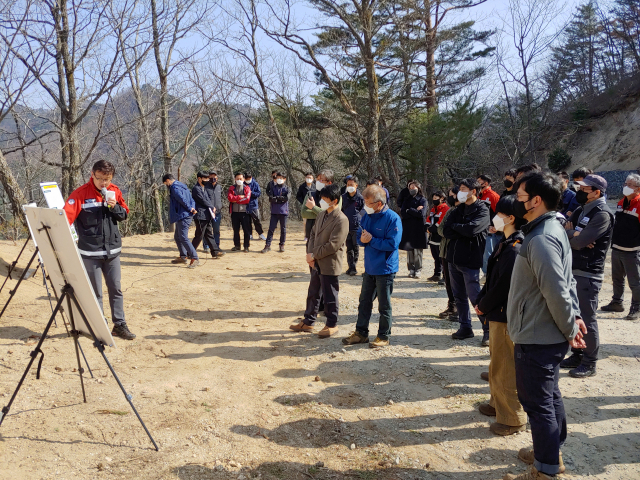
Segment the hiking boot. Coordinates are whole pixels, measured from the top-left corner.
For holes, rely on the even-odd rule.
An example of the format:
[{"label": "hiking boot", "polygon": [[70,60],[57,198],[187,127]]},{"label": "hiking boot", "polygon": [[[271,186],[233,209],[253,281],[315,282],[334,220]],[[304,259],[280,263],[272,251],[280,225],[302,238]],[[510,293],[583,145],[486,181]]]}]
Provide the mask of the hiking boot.
[{"label": "hiking boot", "polygon": [[243,249],[244,254],[245,253],[249,253],[249,251],[250,251],[248,247],[247,247]]},{"label": "hiking boot", "polygon": [[413,270],[409,270],[408,277],[410,278],[414,278],[415,275],[415,271]]},{"label": "hiking boot", "polygon": [[580,353],[572,353],[572,355],[562,360],[559,365],[560,368],[569,369],[573,369],[580,366],[582,361],[583,355]]},{"label": "hiking boot", "polygon": [[470,338],[473,338],[474,336],[473,330],[468,328],[460,328],[459,330],[452,334],[452,338],[455,340],[462,340]]},{"label": "hiking boot", "polygon": [[640,318],[640,305],[636,304],[632,304],[629,311],[629,314],[622,319],[632,321],[639,320]]},{"label": "hiking boot", "polygon": [[186,267],[192,269],[197,267],[201,264],[200,263],[198,259],[191,259],[191,261],[188,267]]},{"label": "hiking boot", "polygon": [[113,337],[114,336],[127,340],[132,340],[136,338],[136,335],[131,332],[126,324],[120,324],[114,326],[111,333]]},{"label": "hiking boot", "polygon": [[321,338],[328,338],[338,333],[339,329],[338,327],[329,327],[325,326],[319,333],[318,331],[318,337]]},{"label": "hiking boot", "polygon": [[[518,458],[525,463],[529,465],[533,464],[535,459],[534,454],[534,450],[527,448],[521,448],[518,453]],[[566,468],[563,462],[563,457],[562,452],[559,452],[559,474],[565,473]]]},{"label": "hiking boot", "polygon": [[495,417],[496,415],[496,409],[493,407],[488,403],[481,403],[478,407],[479,412],[484,415],[487,416]]},{"label": "hiking boot", "polygon": [[600,308],[601,311],[610,312],[623,312],[624,308],[622,302],[611,301],[610,303]]},{"label": "hiking boot", "polygon": [[188,262],[187,258],[185,257],[177,257],[170,262],[173,264],[187,264]]},{"label": "hiking boot", "polygon": [[484,347],[489,347],[489,333],[488,331],[483,333],[483,337],[481,342],[481,346]]},{"label": "hiking boot", "polygon": [[481,372],[480,377],[482,380],[489,381],[489,372]]},{"label": "hiking boot", "polygon": [[457,316],[457,310],[455,304],[448,303],[447,309],[438,314],[439,318],[445,318],[450,316],[450,315],[455,313]]},{"label": "hiking boot", "polygon": [[512,435],[516,433],[521,432],[526,430],[526,425],[514,426],[510,426],[495,422],[490,425],[490,431],[495,434],[501,436],[507,436]]},{"label": "hiking boot", "polygon": [[212,258],[217,259],[218,259],[225,255],[225,252],[221,251],[216,251],[212,253]]},{"label": "hiking boot", "polygon": [[240,251],[241,249],[240,247],[236,246],[235,246],[230,250],[233,252]]},{"label": "hiking boot", "polygon": [[568,372],[571,377],[576,378],[584,378],[596,375],[596,366],[594,365],[590,366],[581,364],[581,365],[574,369]]},{"label": "hiking boot", "polygon": [[556,478],[555,474],[552,476],[540,472],[532,465],[528,471],[520,475],[516,476],[512,474],[506,474],[503,476],[503,480],[551,480]]},{"label": "hiking boot", "polygon": [[268,252],[272,249],[269,247],[265,246],[261,251],[260,253],[264,253],[263,254]]},{"label": "hiking boot", "polygon": [[441,275],[440,275],[435,274],[428,278],[427,277],[427,281],[433,282],[437,282],[441,279]]},{"label": "hiking boot", "polygon": [[388,339],[380,339],[378,336],[374,341],[369,343],[369,347],[372,348],[379,348],[389,346],[389,342],[390,343]]},{"label": "hiking boot", "polygon": [[264,234],[260,234],[259,237],[259,239],[266,241],[266,236]]},{"label": "hiking boot", "polygon": [[285,249],[283,245],[280,245],[279,248],[279,253],[284,253],[285,251]]},{"label": "hiking boot", "polygon": [[459,317],[457,309],[457,307],[454,312],[450,314],[447,318],[449,321],[453,321],[457,322],[459,321]]},{"label": "hiking boot", "polygon": [[356,344],[369,343],[369,338],[368,336],[364,336],[359,333],[355,331],[350,334],[350,336],[342,339],[342,343],[346,345],[352,345]]},{"label": "hiking boot", "polygon": [[298,332],[313,332],[313,327],[304,323],[304,321],[300,321],[299,323],[294,325],[290,325],[289,329]]}]

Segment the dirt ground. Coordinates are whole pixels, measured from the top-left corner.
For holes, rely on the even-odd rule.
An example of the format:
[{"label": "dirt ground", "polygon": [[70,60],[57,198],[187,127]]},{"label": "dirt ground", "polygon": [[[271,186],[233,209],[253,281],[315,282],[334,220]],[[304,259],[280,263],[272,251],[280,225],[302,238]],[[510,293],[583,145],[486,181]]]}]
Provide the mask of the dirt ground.
[{"label": "dirt ground", "polygon": [[[522,473],[526,466],[517,459],[518,448],[532,445],[529,431],[505,438],[490,434],[489,419],[478,413],[477,404],[488,399],[489,387],[479,376],[488,367],[489,349],[480,347],[481,324],[475,319],[476,338],[460,342],[449,338],[457,324],[436,317],[446,306],[445,287],[408,278],[403,255],[393,297],[394,323],[391,347],[376,352],[362,345],[344,348],[340,340],[354,329],[361,278],[341,276],[339,337],[323,340],[314,335],[292,333],[288,329],[303,313],[308,281],[301,224],[292,221],[286,253],[259,254],[264,243],[253,242],[251,253],[229,253],[194,270],[168,263],[177,253],[171,234],[124,238],[123,286],[128,324],[138,339],[129,342],[121,340],[106,353],[161,450],[156,453],[95,347],[86,339],[80,339],[95,378],[85,376],[88,402],[83,404],[73,345],[60,320],[44,344],[45,357],[40,381],[30,373],[0,431],[0,479],[250,479],[501,479],[505,472]],[[563,451],[568,472],[561,478],[640,479],[640,323],[625,322],[620,314],[600,314],[601,347],[598,376],[585,380],[572,379],[563,371],[560,384],[568,414],[570,433]],[[24,283],[0,321],[0,407],[7,404],[51,312],[41,276]],[[0,258],[13,261],[22,244],[0,242]],[[223,229],[222,247],[227,250],[232,246],[230,229]],[[601,294],[601,304],[611,297],[609,278]],[[10,280],[0,296],[3,305],[15,281]],[[432,259],[425,251],[427,276],[431,275]]]}]

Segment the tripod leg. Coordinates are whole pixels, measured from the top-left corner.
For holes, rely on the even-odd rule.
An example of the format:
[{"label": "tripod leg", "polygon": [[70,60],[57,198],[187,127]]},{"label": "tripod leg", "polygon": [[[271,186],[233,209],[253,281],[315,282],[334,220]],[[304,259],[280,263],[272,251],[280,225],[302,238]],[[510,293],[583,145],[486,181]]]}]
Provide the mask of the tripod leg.
[{"label": "tripod leg", "polygon": [[100,342],[96,340],[95,344],[98,349],[102,355],[105,361],[113,376],[116,380],[125,397],[138,419],[148,436],[157,452],[159,449],[156,443],[139,414],[131,400],[132,397],[126,391],[124,387],[115,372],[112,366],[106,356],[104,352],[104,346]]},{"label": "tripod leg", "polygon": [[89,365],[85,355],[80,344],[78,343],[78,347],[82,356],[84,360],[88,370],[91,376],[91,378],[94,378],[94,376]]},{"label": "tripod leg", "polygon": [[8,413],[24,381],[38,354],[38,353],[42,353],[41,347],[47,335],[49,330],[53,323],[53,320],[59,309],[66,294],[63,293],[55,308],[35,349],[30,354],[31,358],[24,373],[23,374],[8,404],[2,408],[0,415],[0,426]]},{"label": "tripod leg", "polygon": [[16,285],[13,290],[10,290],[10,296],[0,314],[1,318],[8,306],[16,292],[19,286],[25,277],[28,270],[38,253],[38,250],[36,249],[27,266],[22,273]]},{"label": "tripod leg", "polygon": [[[43,278],[43,284],[45,287],[47,292],[48,300],[49,301],[51,310],[53,311],[53,304],[51,298],[52,298],[51,293],[48,286],[47,279],[44,267],[44,266],[39,260],[38,264],[41,268],[41,270]],[[57,321],[53,320],[56,327],[57,329]]]},{"label": "tripod leg", "polygon": [[86,391],[85,393],[83,374],[84,371],[81,365],[79,353],[79,344],[78,339],[80,332],[76,329],[75,324],[71,301],[70,297],[68,295],[67,300],[67,304],[69,313],[69,317],[71,325],[71,335],[73,336],[76,356],[77,359],[78,369],[81,385],[83,396],[84,403],[87,403],[86,396]]},{"label": "tripod leg", "polygon": [[0,288],[0,292],[2,291],[6,283],[11,277],[11,273],[12,273],[28,243],[32,236],[28,236],[23,246],[16,259],[11,265],[8,272],[7,276],[5,280]]}]

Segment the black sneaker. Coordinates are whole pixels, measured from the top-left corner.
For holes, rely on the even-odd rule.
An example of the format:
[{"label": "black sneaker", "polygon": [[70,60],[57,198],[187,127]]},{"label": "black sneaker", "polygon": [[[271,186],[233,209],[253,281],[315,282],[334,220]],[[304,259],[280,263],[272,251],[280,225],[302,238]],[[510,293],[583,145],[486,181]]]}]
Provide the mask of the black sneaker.
[{"label": "black sneaker", "polygon": [[624,310],[623,304],[620,302],[611,301],[608,305],[603,306],[600,308],[602,311],[609,312],[623,312]]},{"label": "black sneaker", "polygon": [[435,274],[428,278],[427,277],[427,281],[433,282],[437,282],[440,281],[441,277],[440,275]]},{"label": "black sneaker", "polygon": [[212,253],[212,257],[215,259],[218,259],[225,255],[225,252],[221,251],[216,251]]},{"label": "black sneaker", "polygon": [[630,308],[629,313],[628,315],[624,317],[624,320],[634,321],[640,319],[640,305],[636,304],[632,304]]},{"label": "black sneaker", "polygon": [[241,248],[239,247],[234,246],[231,250],[233,252],[237,251],[241,251]]},{"label": "black sneaker", "polygon": [[115,325],[111,333],[113,337],[114,336],[127,340],[132,340],[136,338],[136,335],[131,332],[126,324],[121,324],[119,325]]},{"label": "black sneaker", "polygon": [[266,246],[261,251],[261,253],[265,254],[263,253],[268,253],[271,249],[270,247]]},{"label": "black sneaker", "polygon": [[485,347],[489,347],[489,332],[484,332],[481,344],[481,346]]},{"label": "black sneaker", "polygon": [[452,338],[455,340],[462,340],[475,337],[472,329],[464,328],[460,328],[459,330],[452,334]]},{"label": "black sneaker", "polygon": [[278,252],[280,253],[284,253],[285,251],[284,245],[280,245],[282,246],[279,246],[279,248]]},{"label": "black sneaker", "polygon": [[249,253],[250,249],[249,251],[249,248],[244,248],[244,253]]},{"label": "black sneaker", "polygon": [[591,366],[581,365],[576,368],[568,372],[571,377],[578,378],[584,378],[596,375],[596,369],[595,365]]},{"label": "black sneaker", "polygon": [[583,355],[578,353],[573,353],[571,356],[566,358],[560,362],[559,367],[565,369],[573,369],[580,366],[582,361]]}]

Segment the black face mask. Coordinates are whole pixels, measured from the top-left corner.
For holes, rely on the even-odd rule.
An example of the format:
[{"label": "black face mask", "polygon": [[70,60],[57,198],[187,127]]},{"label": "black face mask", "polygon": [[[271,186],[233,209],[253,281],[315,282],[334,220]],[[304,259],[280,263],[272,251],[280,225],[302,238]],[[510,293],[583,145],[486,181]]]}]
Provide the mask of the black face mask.
[{"label": "black face mask", "polygon": [[514,183],[512,181],[508,180],[504,180],[504,182],[503,182],[505,187],[507,188],[511,188],[512,187]]},{"label": "black face mask", "polygon": [[418,189],[410,189],[409,191],[412,196],[416,196],[418,193]]},{"label": "black face mask", "polygon": [[436,199],[438,200],[433,200],[432,203],[434,207],[437,207],[440,203],[440,199]]},{"label": "black face mask", "polygon": [[587,203],[589,193],[581,190],[579,190],[576,194],[575,198],[577,202],[581,205],[583,205]]},{"label": "black face mask", "polygon": [[455,196],[448,196],[446,200],[447,204],[451,206],[455,206],[455,203],[457,199]]},{"label": "black face mask", "polygon": [[529,211],[533,209],[534,208],[528,209],[525,207],[525,203],[527,202],[517,201],[515,202],[514,203],[514,215],[518,218],[524,219],[524,217]]}]

